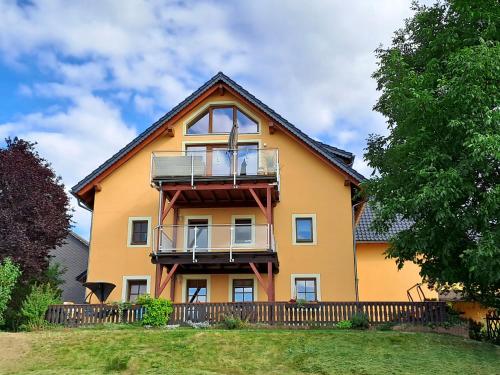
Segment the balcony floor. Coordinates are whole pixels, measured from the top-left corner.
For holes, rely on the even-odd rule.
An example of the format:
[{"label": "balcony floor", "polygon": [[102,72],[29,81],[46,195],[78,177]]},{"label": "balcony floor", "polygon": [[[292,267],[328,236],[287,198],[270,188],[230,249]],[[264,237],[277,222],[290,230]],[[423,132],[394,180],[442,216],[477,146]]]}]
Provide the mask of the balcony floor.
[{"label": "balcony floor", "polygon": [[247,176],[243,179],[239,178],[235,187],[232,179],[225,177],[215,177],[206,177],[195,181],[195,185],[191,187],[191,181],[184,178],[164,180],[161,181],[162,188],[169,202],[177,190],[181,190],[181,194],[175,203],[177,207],[255,207],[257,204],[249,189],[251,187],[262,202],[266,200],[266,189],[271,185],[271,200],[274,206],[279,200],[279,194],[275,179],[268,176]]},{"label": "balcony floor", "polygon": [[183,274],[223,274],[254,273],[248,263],[254,263],[258,270],[263,273],[267,272],[267,263],[271,261],[273,268],[273,273],[279,273],[279,265],[277,253],[273,252],[260,251],[258,252],[233,252],[234,263],[229,261],[229,252],[202,252],[196,253],[196,258],[197,262],[193,262],[192,253],[188,252],[151,254],[152,264],[162,264],[169,267],[175,264],[179,264],[176,273]]}]

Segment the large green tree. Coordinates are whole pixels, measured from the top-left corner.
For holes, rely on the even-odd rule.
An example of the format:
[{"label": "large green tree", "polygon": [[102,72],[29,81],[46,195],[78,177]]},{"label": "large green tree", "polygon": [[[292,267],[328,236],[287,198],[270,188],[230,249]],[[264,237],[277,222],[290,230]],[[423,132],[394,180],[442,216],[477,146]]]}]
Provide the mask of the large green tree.
[{"label": "large green tree", "polygon": [[388,118],[389,135],[370,135],[365,157],[376,172],[365,185],[376,212],[375,228],[383,232],[399,217],[410,219],[411,227],[394,237],[388,250],[388,256],[396,259],[400,268],[406,260],[420,264],[422,276],[438,285],[461,283],[466,294],[489,305],[500,306],[500,234],[499,230],[500,196],[500,2],[496,0],[448,0],[429,6],[413,5],[415,13],[395,35],[390,47],[377,49],[378,68],[374,75],[381,95],[374,109]]}]

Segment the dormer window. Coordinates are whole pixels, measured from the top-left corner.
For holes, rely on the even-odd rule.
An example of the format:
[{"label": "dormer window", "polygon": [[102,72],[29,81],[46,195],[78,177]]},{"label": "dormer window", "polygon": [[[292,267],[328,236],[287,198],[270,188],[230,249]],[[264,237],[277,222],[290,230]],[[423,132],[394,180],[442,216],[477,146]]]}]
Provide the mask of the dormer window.
[{"label": "dormer window", "polygon": [[187,126],[187,134],[193,135],[208,134],[225,134],[230,132],[234,121],[238,122],[240,134],[247,134],[258,133],[258,123],[237,107],[233,105],[231,106],[213,106],[204,112]]}]

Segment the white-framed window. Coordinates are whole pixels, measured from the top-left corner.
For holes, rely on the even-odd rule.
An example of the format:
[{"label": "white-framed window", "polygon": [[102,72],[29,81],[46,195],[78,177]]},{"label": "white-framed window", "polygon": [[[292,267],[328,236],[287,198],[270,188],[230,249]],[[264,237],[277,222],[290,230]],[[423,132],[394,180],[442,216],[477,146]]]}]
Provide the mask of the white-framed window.
[{"label": "white-framed window", "polygon": [[150,247],[151,227],[151,217],[128,217],[128,228],[127,247]]},{"label": "white-framed window", "polygon": [[192,113],[184,122],[183,127],[183,134],[189,136],[200,136],[213,134],[216,135],[222,135],[229,134],[234,121],[238,122],[240,134],[261,134],[261,122],[258,117],[254,115],[251,111],[235,101],[213,101],[206,104],[197,111]]},{"label": "white-framed window", "polygon": [[241,274],[232,274],[228,276],[228,301],[233,302],[252,302],[258,301],[258,283],[255,275]]},{"label": "white-framed window", "polygon": [[231,222],[233,229],[232,241],[232,245],[238,247],[244,247],[251,246],[255,245],[255,215],[232,215]]},{"label": "white-framed window", "polygon": [[182,303],[199,303],[210,302],[211,279],[210,275],[203,275],[182,275]]},{"label": "white-framed window", "polygon": [[291,274],[291,299],[310,301],[321,301],[320,274]]},{"label": "white-framed window", "polygon": [[317,245],[317,233],[316,218],[316,214],[292,214],[292,241],[293,245]]},{"label": "white-framed window", "polygon": [[191,251],[196,246],[196,252],[210,251],[212,240],[212,215],[197,215],[195,216],[185,216],[184,237],[184,248],[187,251]]},{"label": "white-framed window", "polygon": [[149,275],[134,275],[132,276],[123,276],[122,289],[122,302],[135,302],[137,298],[141,295],[146,294],[150,294],[151,276]]}]

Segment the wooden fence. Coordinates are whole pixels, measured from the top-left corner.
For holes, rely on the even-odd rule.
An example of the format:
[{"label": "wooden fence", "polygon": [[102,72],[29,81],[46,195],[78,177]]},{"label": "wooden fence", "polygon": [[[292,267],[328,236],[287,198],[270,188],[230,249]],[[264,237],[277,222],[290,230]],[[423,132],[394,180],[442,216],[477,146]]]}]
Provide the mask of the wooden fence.
[{"label": "wooden fence", "polygon": [[493,342],[500,344],[500,315],[499,311],[490,311],[486,316],[486,323],[487,333],[488,339],[492,341]]},{"label": "wooden fence", "polygon": [[137,305],[133,305],[129,308],[125,309],[120,309],[119,305],[93,304],[76,304],[74,305],[50,305],[46,315],[46,319],[49,323],[60,324],[71,327],[76,326],[100,324],[101,323],[132,323],[141,320],[144,313],[144,307]]},{"label": "wooden fence", "polygon": [[225,316],[234,316],[252,323],[278,324],[296,326],[302,325],[307,326],[328,326],[343,320],[350,320],[355,313],[362,313],[366,314],[371,324],[376,324],[389,322],[422,324],[429,323],[439,323],[445,321],[447,317],[445,303],[437,302],[330,302],[307,303],[301,304],[282,302],[256,302],[254,303],[214,303],[192,304],[175,304],[170,320],[172,324],[180,324],[187,321],[217,323],[223,320]]},{"label": "wooden fence", "polygon": [[[245,303],[206,303],[192,304],[182,303],[173,305],[173,311],[170,318],[170,324],[182,324],[188,321],[197,322],[208,322],[212,324],[220,322],[227,316],[233,316],[252,323],[275,324],[290,326],[330,326],[342,320],[349,320],[355,313],[362,313],[366,314],[371,324],[378,324],[386,322],[420,324],[444,322],[447,318],[446,306],[445,302],[321,302],[304,304],[283,302],[249,302]],[[47,312],[47,320],[52,323],[61,324],[68,326],[88,325],[100,323],[130,323],[140,320],[145,312],[142,307],[136,306],[120,311],[116,305],[52,305]]]}]

